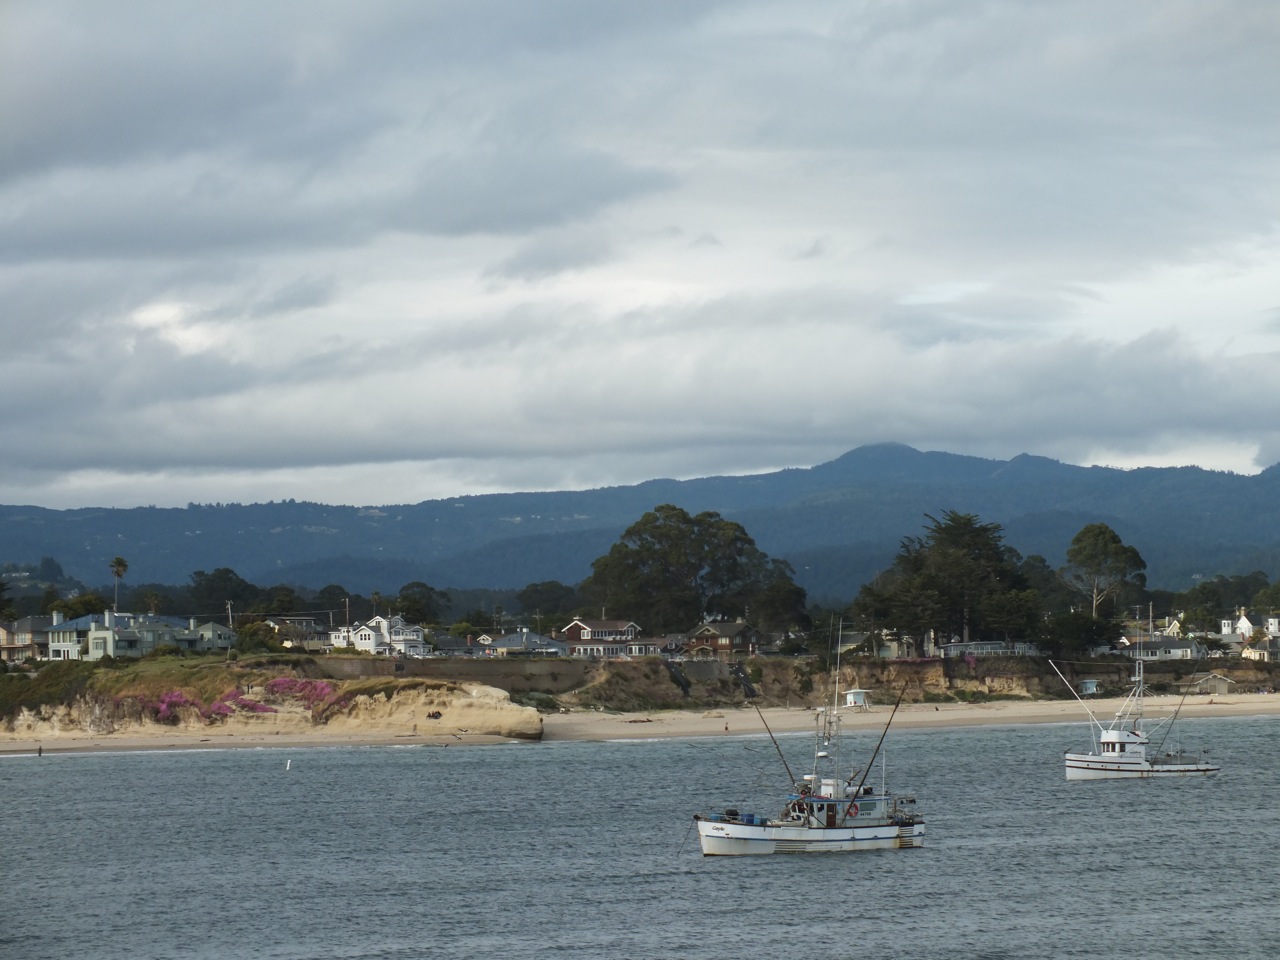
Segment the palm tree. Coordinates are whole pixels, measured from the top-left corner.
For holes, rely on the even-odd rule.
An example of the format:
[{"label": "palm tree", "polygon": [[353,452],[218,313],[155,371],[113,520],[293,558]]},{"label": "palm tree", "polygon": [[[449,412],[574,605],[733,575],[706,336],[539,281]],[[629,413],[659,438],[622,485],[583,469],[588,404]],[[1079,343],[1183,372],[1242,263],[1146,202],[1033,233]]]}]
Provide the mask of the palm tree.
[{"label": "palm tree", "polygon": [[110,562],[109,567],[115,581],[115,590],[113,604],[113,612],[118,612],[118,603],[119,583],[127,571],[128,567],[128,563],[124,558],[117,556]]}]

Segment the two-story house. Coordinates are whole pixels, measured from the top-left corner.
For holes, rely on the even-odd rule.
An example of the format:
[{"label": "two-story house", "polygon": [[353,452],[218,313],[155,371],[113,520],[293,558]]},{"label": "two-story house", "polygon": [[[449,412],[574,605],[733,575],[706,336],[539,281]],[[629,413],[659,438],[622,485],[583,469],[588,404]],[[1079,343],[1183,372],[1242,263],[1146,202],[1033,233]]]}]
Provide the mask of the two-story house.
[{"label": "two-story house", "polygon": [[28,659],[48,659],[48,630],[53,625],[54,617],[46,615],[22,617],[6,629],[6,637],[0,648],[0,656],[7,662],[16,662]]},{"label": "two-story house", "polygon": [[321,652],[329,635],[329,629],[312,616],[275,616],[262,621],[272,628],[285,648],[306,650],[312,652]]},{"label": "two-story house", "polygon": [[1257,614],[1249,615],[1244,607],[1237,609],[1234,618],[1223,618],[1220,623],[1220,634],[1231,634],[1246,640],[1264,632],[1268,637],[1280,637],[1280,615],[1273,614],[1266,616]]},{"label": "two-story house", "polygon": [[756,656],[759,650],[760,632],[742,618],[732,622],[716,622],[703,624],[690,633],[686,646],[689,656],[695,659],[715,659],[729,661]]},{"label": "two-story house", "polygon": [[139,658],[166,646],[192,652],[212,652],[230,650],[236,641],[233,628],[211,622],[201,625],[193,618],[106,611],[102,616],[94,615],[64,624],[59,635],[64,658],[69,658],[74,644],[83,659],[96,660],[106,657],[119,658]]},{"label": "two-story house", "polygon": [[377,655],[394,656],[423,657],[428,651],[423,627],[407,623],[400,615],[385,617],[379,615],[364,623],[336,628],[328,633],[329,644],[333,649],[352,648]]},{"label": "two-story house", "polygon": [[64,622],[59,613],[55,612],[53,616],[53,623],[49,629],[49,659],[54,660],[74,660],[87,658],[89,650],[89,634],[95,628],[105,624],[106,614],[90,614]]},{"label": "two-story house", "polygon": [[617,620],[593,620],[575,619],[560,631],[560,639],[568,645],[573,656],[614,658],[626,655],[627,645],[638,638],[641,632],[639,627],[634,622]]}]

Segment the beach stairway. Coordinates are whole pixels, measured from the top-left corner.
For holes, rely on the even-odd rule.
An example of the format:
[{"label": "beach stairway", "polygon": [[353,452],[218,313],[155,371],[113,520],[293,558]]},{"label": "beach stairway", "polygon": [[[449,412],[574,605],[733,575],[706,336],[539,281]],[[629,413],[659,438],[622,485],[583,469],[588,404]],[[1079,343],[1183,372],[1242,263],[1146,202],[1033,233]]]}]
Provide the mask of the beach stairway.
[{"label": "beach stairway", "polygon": [[670,660],[663,660],[673,680],[682,690],[685,697],[689,697],[691,685],[690,681],[678,664]]},{"label": "beach stairway", "polygon": [[749,700],[759,695],[750,680],[743,666],[738,663],[733,663],[730,668],[733,674],[740,682],[746,696]]}]

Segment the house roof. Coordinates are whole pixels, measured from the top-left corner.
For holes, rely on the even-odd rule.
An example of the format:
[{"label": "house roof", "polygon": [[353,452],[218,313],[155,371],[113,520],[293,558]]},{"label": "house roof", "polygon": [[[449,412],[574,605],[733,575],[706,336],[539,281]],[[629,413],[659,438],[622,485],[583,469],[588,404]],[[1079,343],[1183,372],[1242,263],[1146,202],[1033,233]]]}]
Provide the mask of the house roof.
[{"label": "house roof", "polygon": [[27,631],[38,632],[47,631],[52,625],[53,616],[45,615],[34,615],[21,618],[14,622],[13,626],[16,631]]},{"label": "house roof", "polygon": [[567,650],[569,644],[536,633],[525,631],[520,631],[494,639],[489,645],[494,648],[509,649],[558,649]]},{"label": "house roof", "polygon": [[631,621],[625,620],[592,620],[575,618],[564,629],[566,630],[574,624],[578,624],[592,630],[624,631],[628,627],[635,627],[639,629],[638,625]]},{"label": "house roof", "polygon": [[48,627],[50,633],[66,631],[86,630],[104,622],[104,614],[96,613],[85,615]]},{"label": "house roof", "polygon": [[438,648],[451,650],[464,649],[474,644],[474,637],[472,644],[468,644],[466,637],[460,637],[446,632],[433,635],[433,641]]},{"label": "house roof", "polygon": [[694,636],[700,635],[705,636],[735,637],[745,632],[754,632],[754,628],[748,623],[740,621],[732,622],[716,622],[704,624],[695,631]]}]

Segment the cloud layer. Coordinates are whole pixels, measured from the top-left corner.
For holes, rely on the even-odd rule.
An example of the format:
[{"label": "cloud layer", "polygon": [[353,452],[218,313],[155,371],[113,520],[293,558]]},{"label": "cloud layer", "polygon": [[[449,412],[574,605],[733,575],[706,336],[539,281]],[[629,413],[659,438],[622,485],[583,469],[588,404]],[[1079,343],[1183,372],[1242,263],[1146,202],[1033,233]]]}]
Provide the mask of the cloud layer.
[{"label": "cloud layer", "polygon": [[175,4],[73,2],[0,6],[0,382],[6,386],[0,502],[62,507],[285,499],[380,505],[477,492],[580,487],[808,465],[876,440],[1001,458],[1025,451],[1077,463],[1182,464],[1246,471],[1280,461],[1280,102],[1280,9],[1252,2],[882,3],[320,2]]}]

